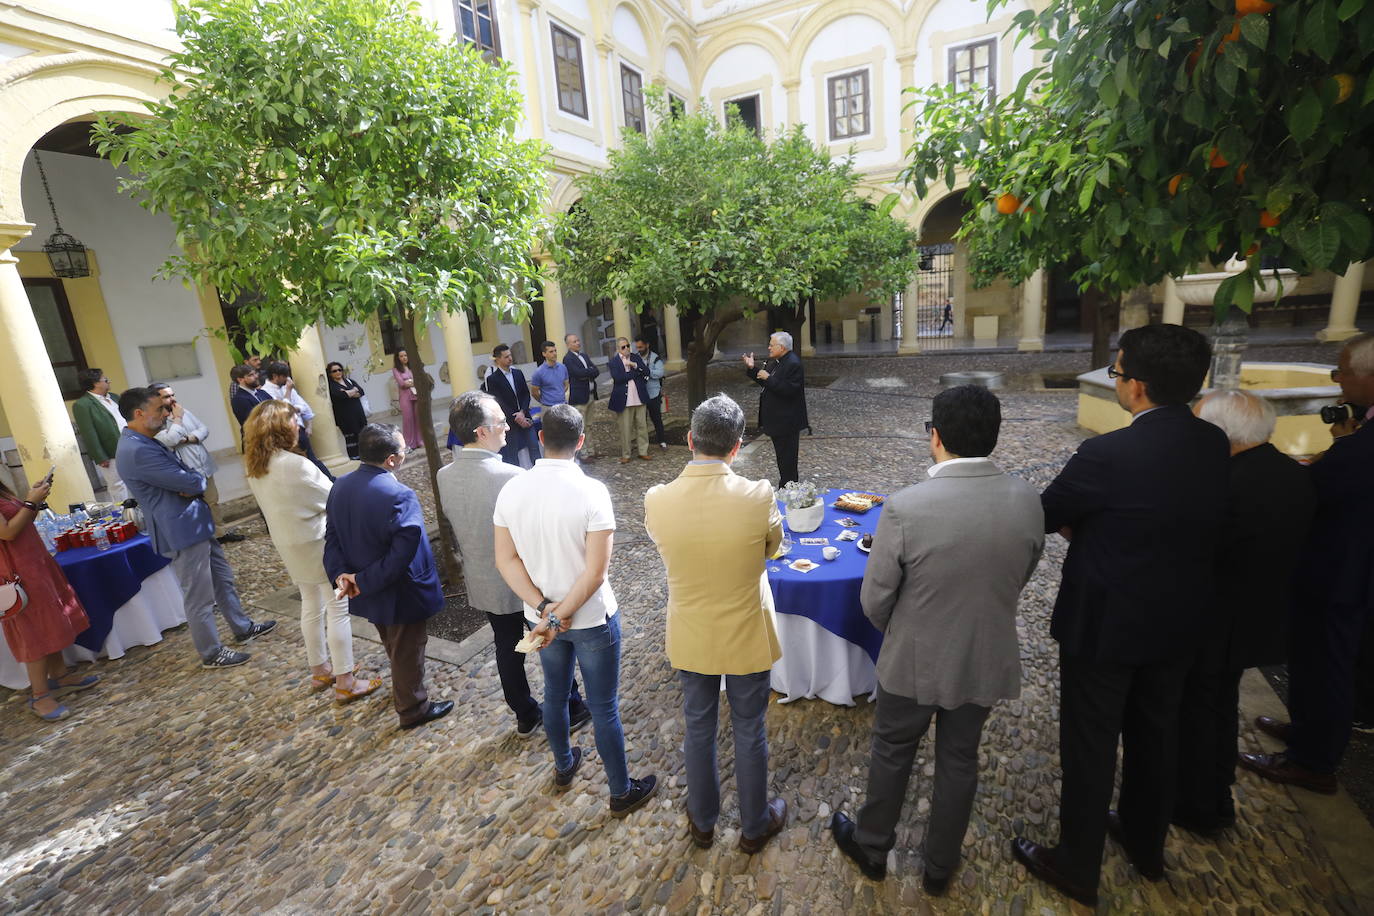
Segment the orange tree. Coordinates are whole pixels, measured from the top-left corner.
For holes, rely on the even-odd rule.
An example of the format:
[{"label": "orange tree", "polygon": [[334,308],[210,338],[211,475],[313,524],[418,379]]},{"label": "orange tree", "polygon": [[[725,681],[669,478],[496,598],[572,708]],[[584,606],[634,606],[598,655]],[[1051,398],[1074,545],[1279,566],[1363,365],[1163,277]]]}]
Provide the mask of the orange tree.
[{"label": "orange tree", "polygon": [[[970,251],[974,283],[985,284],[1001,274],[1016,283],[1041,266],[1074,263],[1074,281],[1110,296],[1240,254],[1248,258],[1246,270],[1222,285],[1213,303],[1220,313],[1233,304],[1249,312],[1256,284],[1276,282],[1261,275],[1261,259],[1306,273],[1323,269],[1341,273],[1350,263],[1371,257],[1371,201],[1374,197],[1374,4],[1359,0],[1053,0],[1044,10],[1018,12],[1012,29],[1044,56],[1010,93],[989,104],[980,93],[955,93],[939,86],[916,94],[918,128],[903,177],[924,195],[942,178],[951,188],[966,175],[971,206],[960,231]],[[990,13],[1007,0],[990,0]]]}]

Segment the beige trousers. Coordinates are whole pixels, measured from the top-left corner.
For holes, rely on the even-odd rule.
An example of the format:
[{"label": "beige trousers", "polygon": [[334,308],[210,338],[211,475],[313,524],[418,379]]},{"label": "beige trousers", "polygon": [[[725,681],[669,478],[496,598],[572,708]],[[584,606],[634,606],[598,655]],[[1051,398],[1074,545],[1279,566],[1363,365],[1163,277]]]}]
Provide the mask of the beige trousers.
[{"label": "beige trousers", "polygon": [[646,407],[642,404],[634,406],[627,406],[620,413],[618,418],[621,442],[621,458],[631,458],[631,443],[633,438],[639,456],[648,456],[648,429]]}]

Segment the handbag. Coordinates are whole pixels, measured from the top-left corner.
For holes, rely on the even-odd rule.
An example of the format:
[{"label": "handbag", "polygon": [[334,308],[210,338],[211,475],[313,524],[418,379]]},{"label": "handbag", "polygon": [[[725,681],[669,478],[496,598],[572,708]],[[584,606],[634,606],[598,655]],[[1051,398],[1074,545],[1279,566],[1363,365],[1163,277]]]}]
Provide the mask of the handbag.
[{"label": "handbag", "polygon": [[8,619],[22,612],[28,605],[29,599],[26,591],[23,587],[18,573],[14,566],[7,544],[0,540],[9,570],[8,574],[0,574],[0,619]]}]

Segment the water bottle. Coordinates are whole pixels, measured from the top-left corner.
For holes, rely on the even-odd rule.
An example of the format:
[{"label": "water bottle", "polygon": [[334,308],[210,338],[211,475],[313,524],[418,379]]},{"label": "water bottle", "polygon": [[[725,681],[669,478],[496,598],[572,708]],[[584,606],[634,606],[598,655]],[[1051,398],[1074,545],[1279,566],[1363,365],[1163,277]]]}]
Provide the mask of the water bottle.
[{"label": "water bottle", "polygon": [[47,515],[40,513],[34,522],[34,526],[49,553],[56,554],[55,534],[51,512],[47,510]]},{"label": "water bottle", "polygon": [[102,525],[94,527],[93,531],[94,545],[98,551],[105,551],[109,550],[111,546],[105,526]]}]

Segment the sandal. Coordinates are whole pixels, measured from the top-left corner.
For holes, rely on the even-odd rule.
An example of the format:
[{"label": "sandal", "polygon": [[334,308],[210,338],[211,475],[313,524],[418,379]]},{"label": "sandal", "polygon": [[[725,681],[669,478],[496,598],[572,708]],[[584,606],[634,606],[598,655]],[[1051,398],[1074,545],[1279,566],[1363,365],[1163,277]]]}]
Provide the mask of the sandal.
[{"label": "sandal", "polygon": [[55,697],[87,689],[98,683],[101,679],[99,675],[91,674],[81,677],[77,681],[69,683],[63,683],[63,678],[72,677],[76,673],[68,673],[59,678],[48,678],[47,683],[49,688],[48,693]]},{"label": "sandal", "polygon": [[322,692],[335,684],[335,675],[319,675],[311,674],[310,692]]},{"label": "sandal", "polygon": [[336,706],[343,706],[374,693],[382,686],[383,681],[380,677],[362,680],[355,677],[355,687],[351,692],[335,685],[334,689]]},{"label": "sandal", "polygon": [[38,711],[36,705],[38,701],[52,696],[51,690],[41,695],[31,697],[28,701],[28,707],[30,712],[37,717],[45,721],[54,722],[66,718],[71,715],[70,709],[63,704],[58,704],[56,709],[46,714]]}]

